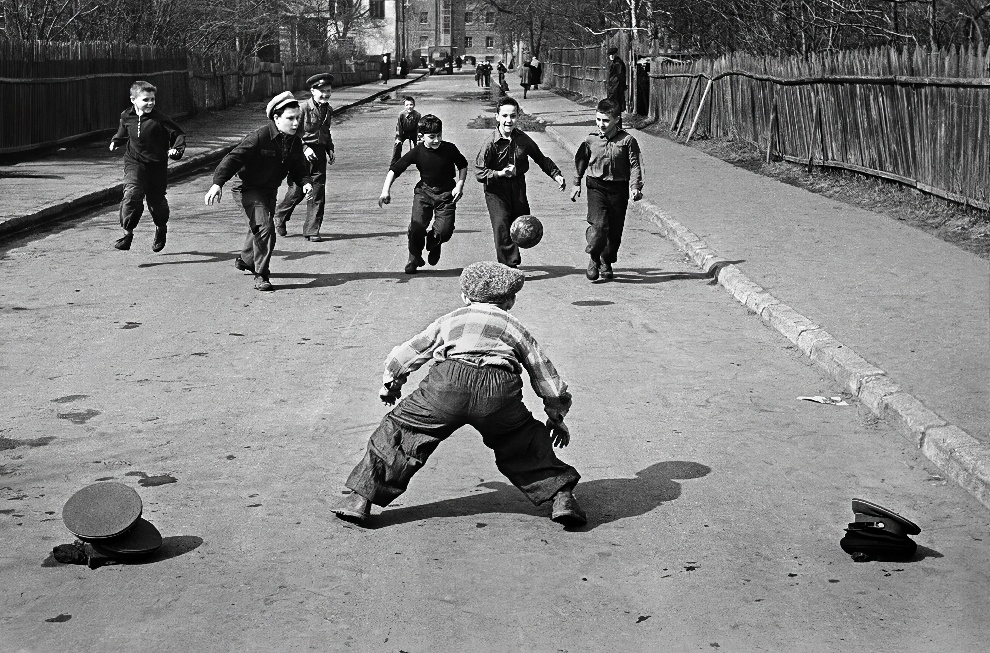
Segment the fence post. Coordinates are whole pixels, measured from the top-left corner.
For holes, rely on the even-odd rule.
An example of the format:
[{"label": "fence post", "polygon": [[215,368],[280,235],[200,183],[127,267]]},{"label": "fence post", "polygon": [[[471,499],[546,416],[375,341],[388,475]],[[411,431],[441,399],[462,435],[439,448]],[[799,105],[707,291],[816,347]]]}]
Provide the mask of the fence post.
[{"label": "fence post", "polygon": [[691,138],[694,132],[701,114],[704,108],[704,105],[713,84],[713,80],[709,79],[702,96],[699,101],[698,109],[692,122],[691,127],[684,142],[686,144]]}]

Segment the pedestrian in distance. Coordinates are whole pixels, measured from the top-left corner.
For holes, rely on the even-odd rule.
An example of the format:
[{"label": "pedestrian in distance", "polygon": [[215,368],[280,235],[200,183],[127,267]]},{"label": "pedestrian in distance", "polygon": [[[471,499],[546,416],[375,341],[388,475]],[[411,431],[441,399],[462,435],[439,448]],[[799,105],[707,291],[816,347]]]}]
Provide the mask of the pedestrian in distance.
[{"label": "pedestrian in distance", "polygon": [[626,65],[618,55],[618,47],[608,47],[607,54],[609,61],[606,74],[606,98],[617,104],[619,108],[619,117],[618,128],[622,128],[621,116],[626,107],[627,70]]},{"label": "pedestrian in distance", "polygon": [[403,144],[408,140],[411,148],[415,147],[418,141],[418,133],[419,121],[422,115],[415,109],[416,103],[415,98],[406,95],[403,99],[404,110],[399,114],[397,121],[393,153],[390,165],[394,164],[402,155]]},{"label": "pedestrian in distance", "polygon": [[597,131],[590,134],[579,147],[575,155],[576,172],[571,200],[576,201],[581,194],[581,178],[586,177],[588,209],[586,236],[587,245],[585,251],[590,255],[586,275],[590,281],[614,278],[612,264],[616,262],[622,236],[627,208],[630,197],[635,201],[642,199],[643,181],[640,150],[637,140],[617,125],[620,115],[619,105],[606,98],[598,103],[595,118]]},{"label": "pedestrian in distance", "polygon": [[389,54],[383,54],[382,56],[380,68],[380,78],[382,79],[382,83],[386,85],[388,84],[391,74],[391,70],[390,59]]},{"label": "pedestrian in distance", "polygon": [[[403,493],[412,478],[441,443],[456,430],[468,424],[479,432],[485,445],[494,451],[496,467],[537,506],[552,501],[551,519],[568,527],[583,526],[587,520],[572,491],[581,477],[577,470],[557,458],[552,447],[567,447],[571,438],[564,420],[573,400],[555,367],[525,326],[509,312],[524,281],[522,273],[492,261],[468,265],[459,277],[463,306],[437,319],[418,335],[393,349],[386,360],[380,399],[389,406],[396,402],[409,375],[431,358],[436,361],[419,387],[386,414],[370,437],[364,457],[355,467],[344,484],[352,492],[331,510],[341,519],[359,523],[368,519],[371,504],[386,507]],[[523,403],[522,370],[527,371],[533,388],[542,400],[548,421],[539,422]]]},{"label": "pedestrian in distance", "polygon": [[[331,132],[333,110],[329,103],[332,91],[333,75],[325,73],[312,76],[306,81],[312,97],[300,103],[301,115],[301,125],[298,133],[304,145],[303,152],[309,166],[309,172],[313,189],[307,198],[306,215],[302,232],[307,241],[319,242],[323,240],[320,232],[325,215],[327,170],[335,161],[335,150]],[[303,189],[289,178],[287,192],[277,206],[274,220],[278,236],[287,236],[286,224],[290,219],[294,208],[301,203],[305,196]]]},{"label": "pedestrian in distance", "polygon": [[479,88],[482,86],[483,72],[483,68],[484,64],[480,62],[476,64],[475,73],[474,77],[475,77],[476,84]]},{"label": "pedestrian in distance", "polygon": [[468,162],[455,145],[442,139],[442,120],[430,113],[419,120],[420,143],[392,164],[387,174],[378,203],[380,207],[391,202],[390,190],[394,180],[411,165],[415,165],[420,174],[420,180],[415,187],[410,223],[407,231],[409,259],[404,269],[405,274],[413,274],[426,263],[422,258],[424,247],[428,252],[428,263],[434,267],[439,261],[443,244],[449,240],[454,230],[456,204],[463,195],[463,188],[467,173]]},{"label": "pedestrian in distance", "polygon": [[496,69],[498,77],[498,84],[503,92],[508,92],[508,85],[505,78],[507,72],[507,68],[501,60],[497,64]]},{"label": "pedestrian in distance", "polygon": [[254,273],[255,289],[269,292],[274,289],[269,278],[269,264],[277,240],[274,217],[278,189],[287,174],[295,184],[302,186],[303,194],[309,196],[312,192],[307,162],[303,151],[304,145],[297,134],[302,121],[300,105],[291,92],[286,91],[272,98],[266,106],[267,124],[244,137],[220,163],[214,172],[213,184],[205,196],[205,204],[210,205],[220,202],[223,185],[237,174],[238,182],[233,188],[233,196],[245,212],[248,229],[243,250],[235,260],[235,268]]},{"label": "pedestrian in distance", "polygon": [[152,250],[158,252],[165,248],[170,211],[166,196],[168,159],[180,160],[185,150],[185,137],[182,129],[156,108],[157,87],[146,81],[135,81],[130,88],[130,101],[132,106],[121,113],[118,129],[109,146],[111,153],[126,144],[124,159],[124,189],[120,207],[119,222],[125,234],[113,244],[117,250],[129,250],[133,239],[133,232],[140,220],[146,201],[156,229]]},{"label": "pedestrian in distance", "polygon": [[520,111],[518,102],[513,97],[505,96],[499,100],[496,106],[496,128],[484,141],[476,157],[476,179],[484,185],[485,198],[492,226],[498,262],[517,268],[521,261],[519,249],[510,236],[510,225],[518,216],[530,214],[525,178],[531,158],[546,174],[557,182],[561,191],[566,189],[566,180],[554,162],[542,153],[538,145],[523,131],[515,127]]},{"label": "pedestrian in distance", "polygon": [[484,62],[482,74],[483,74],[483,87],[491,87],[491,75],[493,68],[491,62]]}]

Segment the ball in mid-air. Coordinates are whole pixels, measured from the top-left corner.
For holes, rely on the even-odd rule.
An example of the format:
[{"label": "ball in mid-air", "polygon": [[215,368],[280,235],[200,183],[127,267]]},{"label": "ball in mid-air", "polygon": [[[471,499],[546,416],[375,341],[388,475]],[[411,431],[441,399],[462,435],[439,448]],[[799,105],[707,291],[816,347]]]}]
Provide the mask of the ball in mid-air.
[{"label": "ball in mid-air", "polygon": [[542,224],[539,219],[531,215],[524,215],[515,219],[511,225],[510,230],[510,238],[520,248],[527,249],[535,246],[541,241],[544,232]]}]

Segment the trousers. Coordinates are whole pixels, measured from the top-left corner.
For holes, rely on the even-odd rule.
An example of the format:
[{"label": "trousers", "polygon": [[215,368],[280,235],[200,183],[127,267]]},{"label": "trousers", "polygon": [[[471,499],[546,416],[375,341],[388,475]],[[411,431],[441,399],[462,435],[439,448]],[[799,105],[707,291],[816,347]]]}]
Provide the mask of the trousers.
[{"label": "trousers", "polygon": [[417,389],[398,403],[383,419],[370,438],[364,456],[348,477],[345,486],[379,506],[387,506],[406,490],[410,481],[441,443],[455,431],[465,425],[470,425],[481,434],[484,444],[494,452],[496,468],[536,505],[549,501],[557,492],[578,482],[580,475],[573,467],[559,460],[554,453],[549,431],[543,423],[535,419],[522,400],[522,380],[519,374],[501,368],[448,359],[435,364]]},{"label": "trousers", "polygon": [[527,197],[525,176],[496,180],[485,185],[485,198],[492,226],[496,252],[498,262],[515,268],[522,262],[518,246],[510,238],[510,226],[517,217],[531,213]]},{"label": "trousers", "polygon": [[276,244],[276,232],[273,218],[277,195],[277,189],[261,189],[233,188],[233,195],[243,208],[247,220],[248,231],[240,258],[246,265],[254,270],[256,277],[269,278],[269,264]]},{"label": "trousers", "polygon": [[617,261],[617,253],[620,247],[629,197],[628,181],[606,181],[587,176],[586,180],[587,186],[588,210],[586,236],[587,244],[586,251],[593,260],[613,263]]},{"label": "trousers", "polygon": [[[303,227],[303,236],[314,236],[319,235],[325,213],[325,197],[327,174],[327,163],[328,159],[326,147],[322,145],[311,144],[307,145],[315,152],[317,159],[309,164],[313,189],[311,197],[307,201],[307,208],[306,217]],[[301,203],[304,197],[302,186],[294,183],[290,179],[286,194],[278,204],[275,214],[275,224],[283,227],[290,218],[294,208]]]},{"label": "trousers", "polygon": [[160,163],[142,163],[124,158],[124,189],[120,209],[120,224],[123,229],[133,232],[142,217],[145,200],[155,225],[160,226],[168,223],[170,212],[166,197],[167,177],[167,160]]},{"label": "trousers", "polygon": [[438,244],[442,244],[450,240],[455,227],[455,211],[456,207],[451,191],[443,191],[431,187],[421,181],[415,186],[411,218],[408,230],[408,249],[411,256],[420,256],[424,248],[431,221],[433,222],[431,239]]},{"label": "trousers", "polygon": [[408,142],[411,144],[411,147],[415,147],[417,143],[417,138],[405,138],[398,143],[394,145],[392,158],[389,166],[393,165],[403,154],[402,150],[405,143]]}]

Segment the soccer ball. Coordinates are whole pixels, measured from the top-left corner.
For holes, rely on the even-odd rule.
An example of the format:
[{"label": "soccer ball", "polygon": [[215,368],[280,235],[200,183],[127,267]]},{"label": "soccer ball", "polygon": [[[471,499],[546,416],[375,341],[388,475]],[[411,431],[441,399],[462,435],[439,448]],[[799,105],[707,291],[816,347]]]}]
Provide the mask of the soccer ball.
[{"label": "soccer ball", "polygon": [[543,226],[539,219],[531,215],[524,215],[515,219],[511,225],[510,230],[510,239],[519,247],[525,249],[532,248],[540,242],[544,234]]}]

